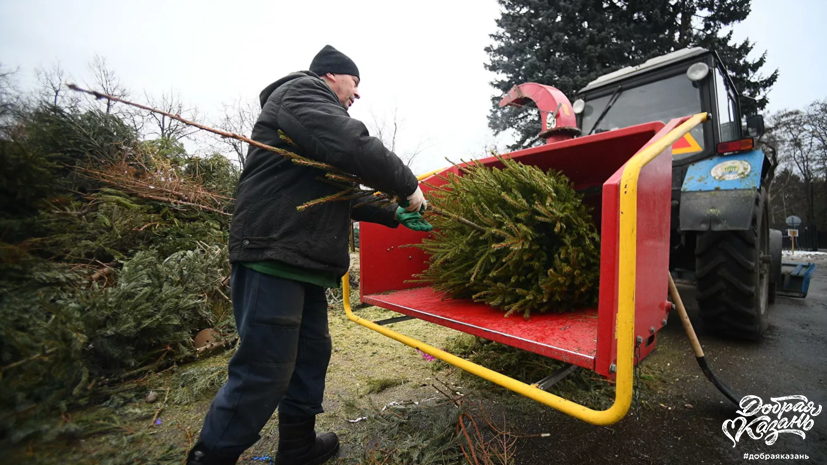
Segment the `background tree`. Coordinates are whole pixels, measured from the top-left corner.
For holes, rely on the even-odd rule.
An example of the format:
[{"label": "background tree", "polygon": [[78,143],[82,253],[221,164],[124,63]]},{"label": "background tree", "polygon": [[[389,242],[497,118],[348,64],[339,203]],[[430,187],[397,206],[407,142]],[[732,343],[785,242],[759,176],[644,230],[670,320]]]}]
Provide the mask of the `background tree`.
[{"label": "background tree", "polygon": [[526,81],[552,85],[572,97],[589,82],[601,75],[628,66],[638,64],[650,58],[691,46],[701,46],[717,51],[729,69],[732,78],[741,93],[751,98],[741,101],[746,114],[765,108],[768,102],[766,94],[777,79],[777,70],[764,77],[759,73],[765,62],[765,56],[752,60],[747,57],[755,46],[747,40],[737,44],[732,41],[732,26],[745,19],[750,11],[750,0],[565,0],[550,2],[535,0],[498,0],[502,8],[501,16],[497,21],[499,30],[490,36],[495,42],[486,48],[490,61],[485,67],[500,76],[490,84],[499,91],[492,99],[492,109],[489,115],[489,125],[497,133],[513,129],[516,133],[516,142],[510,149],[523,148],[532,145],[541,127],[535,112],[511,107],[500,109],[497,105],[502,95],[515,85]]},{"label": "background tree", "polygon": [[20,94],[16,87],[16,83],[14,79],[15,70],[11,70],[0,64],[0,139],[7,139],[9,131],[14,122],[14,116],[20,104]]},{"label": "background tree", "polygon": [[740,43],[733,43],[733,26],[747,18],[751,10],[751,0],[681,0],[672,3],[672,7],[676,10],[680,19],[678,33],[678,49],[695,45],[717,51],[728,69],[737,89],[749,99],[741,99],[742,111],[746,114],[752,114],[764,109],[768,103],[767,95],[772,85],[778,80],[778,69],[765,76],[760,72],[766,61],[766,52],[753,61],[748,58],[754,48],[754,44],[747,39]]},{"label": "background tree", "polygon": [[[257,100],[250,98],[246,99],[239,97],[231,103],[223,103],[223,114],[219,120],[215,125],[216,128],[229,132],[250,137],[252,133],[253,128],[261,110],[260,105]],[[239,165],[242,169],[245,164],[248,147],[246,143],[230,138],[218,138],[219,146],[220,149],[229,150],[230,154],[236,157]]]},{"label": "background tree", "polygon": [[774,132],[781,138],[782,154],[783,160],[793,169],[803,182],[803,187],[806,194],[806,219],[809,224],[814,224],[816,220],[815,215],[815,184],[822,166],[818,150],[817,141],[810,126],[806,113],[800,110],[781,111],[772,118]]},{"label": "background tree", "polygon": [[[772,119],[768,118],[765,124],[765,133],[757,142],[757,146],[763,151],[769,160],[771,167],[770,172],[766,180],[767,192],[767,202],[770,204],[769,213],[771,225],[775,225],[779,220],[776,210],[772,207],[778,202],[776,196],[785,192],[790,180],[789,176],[783,177],[778,172],[778,168],[781,164],[780,154],[783,140],[774,129]],[[785,216],[779,219],[783,222]],[[782,210],[786,211],[782,206]]]},{"label": "background tree", "polygon": [[397,155],[408,167],[412,169],[416,158],[424,149],[422,141],[419,141],[412,150],[402,150],[398,144],[399,139],[404,126],[404,118],[400,117],[398,107],[394,106],[394,108],[388,113],[377,115],[372,108],[369,112],[372,120],[367,123],[371,135],[380,139],[386,147]]},{"label": "background tree", "polygon": [[[129,95],[128,89],[121,83],[120,79],[112,68],[110,68],[105,57],[96,55],[88,65],[88,70],[90,74],[91,86],[106,94],[118,97],[123,98]],[[109,114],[113,112],[115,103],[108,100],[92,101],[100,105],[105,114]]]},{"label": "background tree", "polygon": [[[827,198],[827,182],[823,182],[827,175],[827,99],[819,101],[815,101],[806,108],[807,121],[815,144],[815,148],[820,168],[822,191],[824,198]],[[827,206],[821,201],[817,203],[823,212],[822,217],[827,217]]]},{"label": "background tree", "polygon": [[50,103],[55,106],[66,107],[71,107],[79,105],[81,99],[76,93],[70,92],[66,85],[74,81],[71,77],[61,66],[59,62],[55,62],[50,68],[40,67],[35,69],[35,74],[38,85],[36,92],[37,99]]},{"label": "background tree", "polygon": [[[147,113],[145,116],[147,120],[148,128],[146,128],[147,134],[175,141],[178,141],[194,134],[198,130],[188,126],[181,122],[156,113]],[[169,113],[175,114],[190,120],[198,120],[200,117],[197,107],[192,107],[186,106],[177,93],[171,91],[160,95],[160,97],[153,97],[145,93],[147,104],[150,106]]]},{"label": "background tree", "polygon": [[784,166],[777,173],[770,190],[771,194],[768,198],[769,204],[769,211],[772,225],[785,229],[785,220],[789,215],[805,216],[807,199],[801,178],[789,166]]},{"label": "background tree", "polygon": [[567,95],[571,95],[598,76],[609,66],[616,66],[617,56],[622,56],[622,51],[612,38],[613,32],[604,2],[597,0],[546,2],[534,0],[499,0],[502,10],[501,16],[497,21],[498,31],[490,36],[495,43],[485,49],[491,62],[485,67],[501,76],[490,84],[500,92],[492,98],[492,109],[489,115],[489,126],[497,133],[513,129],[516,133],[516,143],[509,149],[514,149],[528,146],[534,141],[541,128],[536,112],[513,107],[499,108],[498,103],[502,95],[515,85],[525,82],[536,82],[554,85]]},{"label": "background tree", "polygon": [[[827,147],[824,142],[825,126],[827,110],[824,100],[813,102],[802,109],[782,110],[767,118],[767,130],[761,141],[761,148],[778,166],[777,172],[769,190],[770,215],[775,226],[785,229],[784,219],[792,214],[801,217],[807,227],[814,227],[821,231],[827,231]],[[822,241],[822,248],[825,243],[826,237]]]}]

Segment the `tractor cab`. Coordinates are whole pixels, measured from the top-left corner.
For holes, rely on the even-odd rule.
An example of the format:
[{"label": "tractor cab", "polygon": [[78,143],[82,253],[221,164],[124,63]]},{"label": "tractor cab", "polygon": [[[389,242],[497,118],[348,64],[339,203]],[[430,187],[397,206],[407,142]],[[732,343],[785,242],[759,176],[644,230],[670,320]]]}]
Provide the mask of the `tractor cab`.
[{"label": "tractor cab", "polygon": [[775,283],[780,277],[780,244],[770,245],[766,214],[764,181],[771,171],[770,163],[761,151],[754,148],[755,140],[763,134],[763,117],[756,115],[748,118],[743,128],[739,94],[717,53],[701,48],[687,48],[601,76],[581,90],[572,106],[582,137],[656,121],[667,122],[672,119],[703,112],[711,116],[707,122],[696,127],[672,145],[673,178],[671,211],[670,268],[676,280],[698,285],[698,299],[702,317],[708,330],[756,340],[766,327],[766,305],[774,299]]},{"label": "tractor cab", "polygon": [[673,166],[677,168],[717,154],[717,143],[741,140],[740,109],[737,91],[716,53],[700,48],[689,48],[649,60],[641,65],[622,69],[602,76],[590,83],[577,94],[579,98],[573,105],[583,136],[653,121],[667,122],[673,118],[704,112],[711,114],[710,121],[694,129],[691,134],[673,147]]}]

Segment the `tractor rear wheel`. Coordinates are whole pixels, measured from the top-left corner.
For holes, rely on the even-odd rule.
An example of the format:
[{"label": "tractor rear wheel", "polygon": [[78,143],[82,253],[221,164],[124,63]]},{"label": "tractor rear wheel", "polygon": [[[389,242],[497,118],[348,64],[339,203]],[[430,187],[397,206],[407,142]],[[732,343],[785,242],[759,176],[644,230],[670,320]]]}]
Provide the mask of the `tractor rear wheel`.
[{"label": "tractor rear wheel", "polygon": [[699,234],[696,243],[696,277],[698,285],[697,299],[704,327],[709,332],[733,337],[758,340],[768,325],[767,313],[769,296],[770,272],[769,232],[764,189],[756,194],[750,228],[744,231],[710,231]]}]

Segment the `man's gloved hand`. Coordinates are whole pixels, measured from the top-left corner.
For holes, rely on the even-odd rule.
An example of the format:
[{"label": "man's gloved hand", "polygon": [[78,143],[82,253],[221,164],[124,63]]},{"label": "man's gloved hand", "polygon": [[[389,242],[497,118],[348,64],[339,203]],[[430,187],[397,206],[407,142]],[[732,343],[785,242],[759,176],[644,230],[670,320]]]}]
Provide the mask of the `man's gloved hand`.
[{"label": "man's gloved hand", "polygon": [[396,217],[399,222],[404,226],[415,231],[431,231],[433,228],[431,224],[426,221],[418,211],[409,212],[403,207],[401,206],[397,208]]},{"label": "man's gloved hand", "polygon": [[[413,212],[420,212],[424,211],[425,207],[427,206],[427,202],[419,186],[414,193],[407,197],[408,205],[404,205],[406,211]],[[404,204],[404,202],[401,204],[400,205]]]}]

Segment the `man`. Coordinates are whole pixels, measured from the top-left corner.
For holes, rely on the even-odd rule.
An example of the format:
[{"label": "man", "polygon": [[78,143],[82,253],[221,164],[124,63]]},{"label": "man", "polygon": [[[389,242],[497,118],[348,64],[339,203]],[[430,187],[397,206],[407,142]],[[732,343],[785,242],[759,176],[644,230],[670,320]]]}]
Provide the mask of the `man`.
[{"label": "man", "polygon": [[367,204],[355,209],[349,200],[323,203],[299,212],[296,206],[339,192],[341,188],[322,181],[324,173],[318,169],[299,165],[273,152],[251,146],[239,184],[230,237],[231,282],[234,313],[240,339],[238,350],[229,363],[229,380],[217,394],[206,417],[199,440],[188,456],[188,465],[220,465],[236,463],[240,455],[260,438],[259,433],[278,406],[279,412],[279,441],[276,464],[322,464],[338,452],[338,437],[333,433],[315,435],[315,416],[323,412],[322,405],[326,374],[331,352],[324,287],[336,287],[349,267],[348,239],[351,219],[372,222],[395,228],[400,222],[413,229],[429,231],[430,227],[418,214],[427,206],[417,180],[408,167],[378,139],[370,136],[362,123],[350,117],[346,110],[359,98],[360,73],[353,60],[328,45],[315,56],[308,71],[290,74],[265,88],[260,95],[262,111],[253,129],[252,139],[331,165],[357,176],[371,186],[407,199],[407,208]]}]

